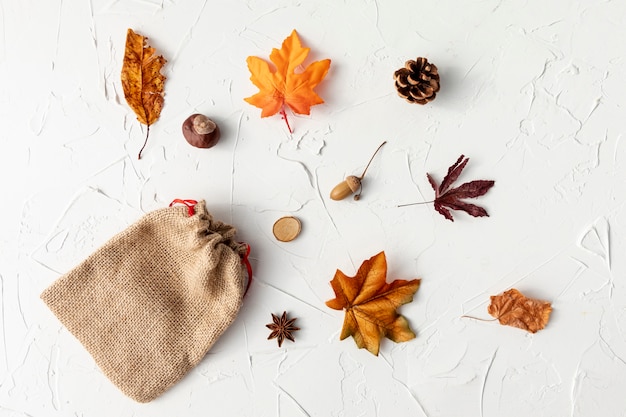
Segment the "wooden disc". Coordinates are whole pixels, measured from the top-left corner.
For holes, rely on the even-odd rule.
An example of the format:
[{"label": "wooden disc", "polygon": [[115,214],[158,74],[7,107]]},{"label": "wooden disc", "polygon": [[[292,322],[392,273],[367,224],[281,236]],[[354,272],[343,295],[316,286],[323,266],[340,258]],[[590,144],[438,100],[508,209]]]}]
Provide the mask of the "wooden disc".
[{"label": "wooden disc", "polygon": [[290,216],[286,216],[279,219],[274,223],[273,229],[273,233],[276,239],[283,242],[287,242],[291,241],[296,238],[299,234],[301,230],[301,224],[300,220],[295,217]]}]

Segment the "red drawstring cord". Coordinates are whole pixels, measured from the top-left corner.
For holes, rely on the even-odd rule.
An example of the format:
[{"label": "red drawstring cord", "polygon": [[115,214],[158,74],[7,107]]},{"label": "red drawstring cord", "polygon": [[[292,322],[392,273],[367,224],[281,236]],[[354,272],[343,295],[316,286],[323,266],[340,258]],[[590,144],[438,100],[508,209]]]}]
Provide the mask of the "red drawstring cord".
[{"label": "red drawstring cord", "polygon": [[244,293],[244,297],[246,295],[249,289],[252,282],[252,269],[251,265],[249,261],[249,255],[251,250],[250,245],[246,244],[246,252],[242,258],[242,262],[245,266],[247,270],[248,276],[248,280],[246,288]]},{"label": "red drawstring cord", "polygon": [[194,206],[199,203],[195,200],[191,200],[185,199],[187,200],[179,199],[175,199],[170,203],[169,207],[171,207],[175,204],[178,203],[183,204],[188,207],[188,212],[190,217],[194,215],[195,211]]}]

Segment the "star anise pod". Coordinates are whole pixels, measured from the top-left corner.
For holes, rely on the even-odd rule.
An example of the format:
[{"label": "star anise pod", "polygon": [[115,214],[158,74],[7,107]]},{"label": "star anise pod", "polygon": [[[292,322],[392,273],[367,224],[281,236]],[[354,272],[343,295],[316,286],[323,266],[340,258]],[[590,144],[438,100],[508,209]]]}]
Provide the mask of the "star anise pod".
[{"label": "star anise pod", "polygon": [[273,323],[267,324],[266,327],[273,331],[271,333],[268,337],[268,340],[276,338],[278,342],[278,346],[281,347],[284,340],[288,339],[295,342],[292,332],[299,330],[301,329],[293,325],[296,319],[297,318],[287,319],[286,311],[285,310],[280,318],[272,313]]}]

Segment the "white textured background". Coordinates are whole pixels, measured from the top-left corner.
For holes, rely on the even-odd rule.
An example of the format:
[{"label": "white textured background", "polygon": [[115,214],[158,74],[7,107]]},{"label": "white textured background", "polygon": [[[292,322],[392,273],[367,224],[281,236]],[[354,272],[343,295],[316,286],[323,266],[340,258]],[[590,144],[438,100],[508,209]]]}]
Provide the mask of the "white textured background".
[{"label": "white textured background", "polygon": [[[344,1],[2,0],[0,7],[0,291],[0,415],[5,416],[429,416],[626,416],[626,260],[626,163],[624,98],[626,94],[626,3],[622,1],[527,0],[437,1],[348,0]],[[143,213],[166,205],[174,198],[206,199],[215,217],[238,226],[240,238],[251,244],[255,279],[238,319],[196,369],[170,391],[150,404],[138,404],[125,397],[104,377],[85,350],[40,301],[39,292]],[[361,262],[382,250],[387,252],[390,279],[424,278],[414,301],[400,309],[419,336],[403,345],[384,341],[379,358],[357,348],[352,340],[338,341],[344,314],[324,306],[333,295],[329,282],[337,268],[352,276]],[[266,58],[295,27],[311,51],[308,61],[332,58],[330,73],[317,90],[327,103],[312,108],[311,117],[290,116],[295,133],[290,136],[279,116],[260,119],[260,110],[242,101],[258,90],[250,82],[245,60],[250,54]],[[135,157],[145,135],[121,93],[120,72],[127,27],[140,32],[168,60],[165,105],[140,162]],[[497,185],[478,201],[492,216],[475,220],[461,212],[451,224],[428,206],[396,208],[397,204],[433,198],[424,173],[431,172],[439,179],[462,152],[472,159],[460,180],[494,179]],[[529,295],[553,302],[554,312],[546,329],[534,335],[513,328],[460,318],[464,313],[487,318],[489,296],[514,286]],[[440,68],[442,91],[428,106],[411,105],[396,96],[391,73],[415,56],[425,56]],[[208,114],[220,124],[223,135],[217,147],[202,151],[188,146],[180,132],[181,122],[194,111]],[[362,200],[330,201],[329,190],[346,175],[359,173],[381,140],[389,140],[369,170]],[[299,319],[296,340],[278,349],[264,325],[284,309]],[[273,221],[284,215],[297,215],[303,222],[303,233],[293,243],[277,243],[270,232]]]}]

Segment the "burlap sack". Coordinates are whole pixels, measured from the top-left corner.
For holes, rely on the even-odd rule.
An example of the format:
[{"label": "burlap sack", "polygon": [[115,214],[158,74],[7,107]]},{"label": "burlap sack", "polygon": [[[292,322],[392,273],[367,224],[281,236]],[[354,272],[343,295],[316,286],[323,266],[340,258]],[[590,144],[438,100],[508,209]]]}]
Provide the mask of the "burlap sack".
[{"label": "burlap sack", "polygon": [[193,207],[177,206],[153,211],[114,237],[75,268],[60,278],[42,293],[41,297],[58,318],[85,347],[108,378],[128,396],[140,402],[151,401],[172,386],[196,365],[235,318],[241,306],[247,278],[242,262],[247,246],[233,240],[236,231],[233,227],[213,220],[202,200]]}]

